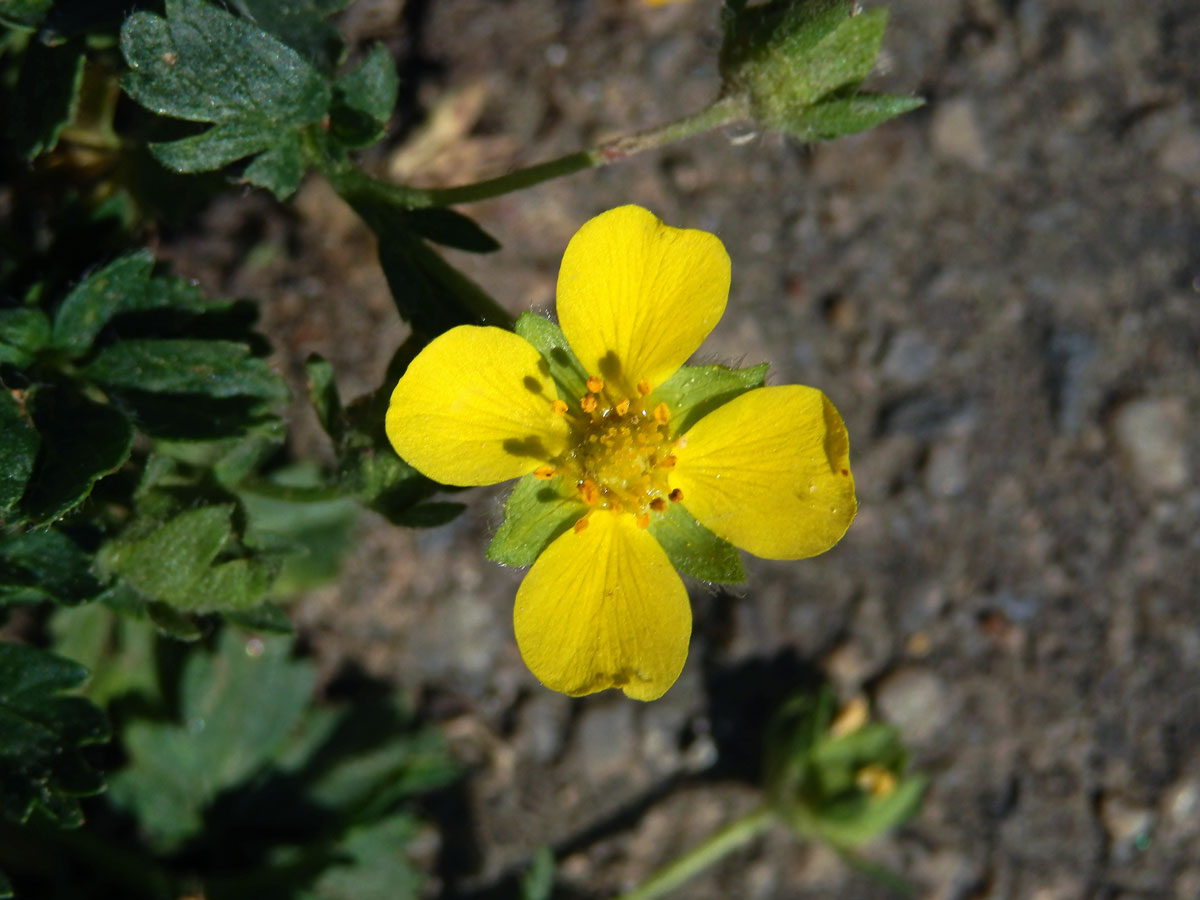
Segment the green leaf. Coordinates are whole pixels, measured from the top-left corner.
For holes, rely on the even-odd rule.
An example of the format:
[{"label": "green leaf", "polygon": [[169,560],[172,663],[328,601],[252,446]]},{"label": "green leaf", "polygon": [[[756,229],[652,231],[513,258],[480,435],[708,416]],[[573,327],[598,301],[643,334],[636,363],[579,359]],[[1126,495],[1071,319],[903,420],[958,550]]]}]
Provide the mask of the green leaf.
[{"label": "green leaf", "polygon": [[587,505],[568,492],[561,475],[549,480],[540,480],[531,474],[520,479],[506,502],[504,521],[494,536],[486,551],[487,558],[503,564],[521,567],[532,565],[535,560],[552,541],[572,527],[588,510]]},{"label": "green leaf", "polygon": [[91,572],[92,556],[65,534],[55,529],[44,529],[0,539],[0,604],[17,602],[26,603],[48,600],[65,604],[76,604],[96,597],[104,588]]},{"label": "green leaf", "polygon": [[355,67],[338,77],[334,86],[331,133],[338,142],[347,147],[356,148],[368,146],[383,136],[397,101],[399,80],[394,61],[385,45],[377,43],[366,57]]},{"label": "green leaf", "polygon": [[154,629],[145,619],[129,613],[118,614],[104,602],[95,602],[75,607],[64,607],[56,610],[50,621],[50,631],[54,639],[52,648],[56,653],[81,663],[91,671],[91,678],[84,687],[83,695],[104,708],[115,698],[130,694],[139,694],[148,704],[160,701],[156,665],[156,641]]},{"label": "green leaf", "polygon": [[247,166],[242,177],[249,183],[268,190],[281,200],[285,199],[295,191],[304,175],[305,163],[302,138],[294,132],[281,138],[279,143],[259,156]]},{"label": "green leaf", "polygon": [[663,514],[652,516],[649,531],[661,544],[672,564],[680,571],[705,581],[728,584],[745,582],[745,575],[738,550],[733,545],[718,537],[698,522],[678,503],[670,503]]},{"label": "green leaf", "polygon": [[768,367],[766,363],[751,367],[735,369],[719,365],[683,366],[647,398],[650,405],[665,402],[670,412],[670,429],[673,436],[684,433],[702,417],[747,391],[763,386]]},{"label": "green leaf", "polygon": [[5,0],[0,6],[0,21],[18,28],[36,29],[53,7],[55,0]]},{"label": "green leaf", "polygon": [[847,97],[827,99],[798,111],[779,123],[780,128],[804,141],[830,140],[867,130],[888,120],[922,106],[924,102],[923,98],[897,95],[881,95],[865,93],[854,93]]},{"label": "green leaf", "polygon": [[22,60],[18,81],[12,96],[12,107],[9,111],[8,135],[16,151],[30,161],[40,154],[54,149],[62,129],[73,119],[83,75],[84,55],[82,41],[74,41],[51,47],[36,39],[31,41]]},{"label": "green leaf", "polygon": [[579,399],[587,393],[586,382],[587,374],[570,347],[559,326],[543,316],[530,312],[523,312],[515,324],[515,332],[537,349],[548,367],[548,373],[554,381],[561,399],[574,407],[578,406]]},{"label": "green leaf", "polygon": [[345,432],[345,424],[342,406],[334,377],[333,367],[328,361],[319,355],[313,354],[306,360],[305,367],[309,399],[322,427],[335,443],[340,443]]},{"label": "green leaf", "polygon": [[0,813],[13,821],[24,822],[37,806],[62,827],[78,827],[84,820],[76,797],[92,795],[104,789],[103,779],[85,762],[79,747],[109,740],[109,726],[103,713],[90,702],[79,697],[62,697],[63,692],[79,687],[87,677],[86,669],[69,660],[25,645],[0,642]]},{"label": "green leaf", "polygon": [[287,385],[265,360],[251,356],[249,347],[241,343],[216,340],[192,340],[131,339],[117,342],[103,349],[83,371],[85,376],[109,389],[130,389],[154,393],[199,395],[214,398],[251,397],[272,403],[283,403],[288,397]]},{"label": "green leaf", "polygon": [[548,845],[540,845],[534,853],[528,869],[522,877],[520,888],[520,900],[551,900],[555,876],[555,862],[553,850]]},{"label": "green leaf", "polygon": [[23,403],[10,391],[0,387],[0,523],[6,519],[7,515],[23,494],[34,465],[41,439],[28,414]]},{"label": "green leaf", "polygon": [[240,13],[253,21],[264,30],[274,35],[321,70],[331,70],[340,60],[343,50],[343,43],[337,29],[325,19],[346,7],[350,0],[230,0],[230,5]]},{"label": "green leaf", "polygon": [[462,214],[443,206],[405,210],[404,217],[412,231],[439,245],[476,253],[489,253],[500,249],[500,243],[473,220]]},{"label": "green leaf", "polygon": [[132,763],[112,779],[110,795],[115,806],[132,812],[157,849],[170,850],[202,829],[204,808],[223,791],[243,783],[267,765],[299,723],[312,692],[316,672],[310,664],[290,659],[291,641],[283,637],[249,640],[231,629],[224,630],[214,653],[194,652],[187,659],[180,683],[178,720],[169,722],[133,721],[120,735]]},{"label": "green leaf", "polygon": [[53,329],[52,342],[54,346],[76,356],[85,352],[107,322],[120,312],[145,308],[155,305],[147,289],[154,262],[149,250],[141,250],[117,260],[88,276],[67,295],[56,313]]},{"label": "green leaf", "polygon": [[[186,510],[139,536],[122,537],[108,543],[100,551],[96,560],[103,570],[120,576],[124,582],[149,599],[163,603],[177,611],[198,612],[247,609],[261,603],[276,573],[275,560],[256,557],[227,558],[235,543],[232,520],[234,504],[221,504]],[[133,531],[147,530],[148,522],[144,524]]]},{"label": "green leaf", "polygon": [[49,321],[40,309],[30,308],[0,309],[0,364],[9,364],[19,367],[26,367],[33,361],[35,354],[50,341],[50,328]]},{"label": "green leaf", "polygon": [[278,605],[268,602],[247,610],[237,611],[227,611],[222,614],[225,620],[241,628],[256,632],[264,632],[275,635],[291,635],[295,633],[295,627],[285,612]]},{"label": "green leaf", "polygon": [[296,189],[302,170],[292,168],[298,131],[321,120],[329,110],[332,95],[329,82],[303,56],[268,33],[201,0],[165,0],[165,19],[143,11],[132,14],[122,27],[121,46],[131,70],[122,80],[123,87],[138,103],[159,114],[217,126],[208,132],[175,142],[151,145],[151,150],[164,164],[181,172],[210,171],[238,159],[273,150],[275,155],[251,173],[283,200]]},{"label": "green leaf", "polygon": [[338,848],[343,860],[327,868],[317,879],[311,890],[301,892],[300,900],[418,900],[422,895],[423,875],[413,862],[399,849],[412,842],[418,834],[419,822],[410,814],[401,812],[385,819],[350,829]]},{"label": "green leaf", "polygon": [[128,459],[132,446],[133,430],[127,418],[110,407],[98,404],[65,387],[32,390],[28,397],[33,420],[41,436],[40,450],[21,505],[26,515],[36,523],[49,522],[62,516],[86,499],[98,479],[117,470]]}]

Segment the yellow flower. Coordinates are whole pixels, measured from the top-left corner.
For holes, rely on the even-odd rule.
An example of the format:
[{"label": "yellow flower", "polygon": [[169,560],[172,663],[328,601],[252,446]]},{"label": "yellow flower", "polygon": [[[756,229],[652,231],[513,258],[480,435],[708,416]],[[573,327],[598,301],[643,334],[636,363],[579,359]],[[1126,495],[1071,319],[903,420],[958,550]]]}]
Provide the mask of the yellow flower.
[{"label": "yellow flower", "polygon": [[545,355],[519,335],[495,327],[458,326],[435,339],[414,359],[392,393],[386,431],[398,454],[429,478],[456,486],[484,485],[524,476],[539,498],[560,520],[517,592],[513,622],[518,646],[533,675],[554,690],[577,696],[616,686],[635,699],[655,700],[675,682],[686,660],[692,622],[687,592],[665,548],[680,547],[662,537],[668,524],[702,525],[719,538],[763,558],[797,559],[825,552],[843,536],[857,510],[846,432],[839,414],[821,391],[801,385],[705,389],[707,370],[683,367],[724,313],[730,281],[730,261],[719,239],[705,232],[668,227],[641,207],[625,205],[585,223],[566,248],[558,278],[557,311],[566,344]]}]

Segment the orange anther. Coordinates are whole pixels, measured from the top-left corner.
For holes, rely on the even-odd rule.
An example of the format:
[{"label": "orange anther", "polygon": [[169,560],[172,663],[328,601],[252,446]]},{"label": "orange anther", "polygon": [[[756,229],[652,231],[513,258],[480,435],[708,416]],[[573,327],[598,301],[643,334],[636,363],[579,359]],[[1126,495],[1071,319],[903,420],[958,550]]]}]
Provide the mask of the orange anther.
[{"label": "orange anther", "polygon": [[568,405],[560,399],[556,399],[551,404],[552,412],[558,415],[565,415],[568,410]]},{"label": "orange anther", "polygon": [[596,395],[604,389],[604,381],[599,377],[594,375],[587,378],[586,382],[587,390]]},{"label": "orange anther", "polygon": [[677,488],[671,490],[668,496],[669,501],[677,503],[683,500],[683,493],[681,489]]},{"label": "orange anther", "polygon": [[656,512],[663,512],[666,508],[667,505],[665,500],[661,497],[655,497],[650,503],[650,508]]},{"label": "orange anther", "polygon": [[643,513],[636,517],[636,523],[639,528],[644,529],[648,528],[650,521],[650,517],[648,513]]},{"label": "orange anther", "polygon": [[619,416],[624,416],[629,410],[631,401],[628,399],[623,399],[616,405],[615,410]]},{"label": "orange anther", "polygon": [[617,513],[622,512],[624,508],[620,501],[614,498],[610,503],[609,507],[612,512]]},{"label": "orange anther", "polygon": [[554,477],[556,470],[554,466],[547,464],[535,469],[533,475],[540,480],[549,480]]},{"label": "orange anther", "polygon": [[599,492],[595,483],[590,480],[586,480],[578,485],[578,489],[584,502],[590,505],[595,505],[599,497]]},{"label": "orange anther", "polygon": [[595,394],[590,393],[581,398],[580,403],[581,408],[584,412],[591,413],[597,408],[597,398]]},{"label": "orange anther", "polygon": [[659,462],[659,466],[666,468],[673,468],[677,463],[677,458],[673,455],[669,454]]},{"label": "orange anther", "polygon": [[670,417],[670,412],[665,402],[661,402],[653,409],[653,415],[656,422],[660,425],[666,425]]},{"label": "orange anther", "polygon": [[647,396],[651,391],[651,385],[649,381],[644,378],[637,383],[637,390],[641,396]]},{"label": "orange anther", "polygon": [[579,519],[574,523],[573,529],[576,534],[580,533],[588,527],[589,522],[586,516]]}]

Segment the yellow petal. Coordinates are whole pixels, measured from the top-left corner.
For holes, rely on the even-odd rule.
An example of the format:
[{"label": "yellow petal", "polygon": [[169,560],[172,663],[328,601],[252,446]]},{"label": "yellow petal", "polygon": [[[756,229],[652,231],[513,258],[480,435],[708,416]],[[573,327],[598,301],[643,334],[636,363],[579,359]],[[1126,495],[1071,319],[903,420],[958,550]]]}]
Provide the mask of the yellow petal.
[{"label": "yellow petal", "polygon": [[677,465],[669,477],[670,487],[681,489],[684,507],[715,534],[756,555],[772,559],[798,559],[825,552],[841,538],[854,518],[857,507],[848,454],[848,438],[840,415],[822,391],[808,387],[793,385],[753,389],[701,418],[687,433],[685,446],[676,448]]},{"label": "yellow petal", "polygon": [[706,232],[668,227],[645,209],[633,205],[616,208],[589,220],[572,238],[564,254],[557,283],[557,311],[562,330],[589,375],[601,375],[611,391],[626,397],[638,397],[637,384],[644,379],[653,388],[674,373],[700,345],[725,310],[730,281],[730,260],[719,238]]},{"label": "yellow petal", "polygon": [[565,420],[551,411],[558,394],[542,357],[529,343],[512,333],[495,327],[459,326],[436,338],[417,355],[394,389],[386,418],[386,433],[399,455],[426,476],[447,484],[465,486],[496,483],[528,474],[564,449],[568,430]]},{"label": "yellow petal", "polygon": [[576,697],[617,686],[633,699],[656,700],[675,682],[686,660],[691,628],[691,613],[686,590],[660,545],[646,530],[637,527],[632,514],[598,511],[589,516],[586,529],[563,533],[540,556],[517,591],[514,625],[518,646],[529,669],[547,687]]}]

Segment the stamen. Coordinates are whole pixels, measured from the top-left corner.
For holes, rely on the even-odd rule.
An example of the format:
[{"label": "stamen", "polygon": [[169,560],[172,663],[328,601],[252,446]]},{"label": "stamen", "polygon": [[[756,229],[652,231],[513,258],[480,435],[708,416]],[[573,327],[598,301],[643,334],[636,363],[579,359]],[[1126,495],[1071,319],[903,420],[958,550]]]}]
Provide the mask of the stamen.
[{"label": "stamen", "polygon": [[595,505],[599,497],[598,489],[595,483],[590,480],[584,480],[578,487],[581,497],[586,504],[590,505]]},{"label": "stamen", "polygon": [[661,497],[655,497],[649,504],[651,509],[656,512],[661,512],[665,511],[667,504],[665,500]]},{"label": "stamen", "polygon": [[677,463],[677,459],[673,454],[669,454],[660,461],[659,465],[665,468],[673,468]]},{"label": "stamen", "polygon": [[535,469],[533,475],[540,480],[549,480],[553,478],[556,472],[555,466],[545,464]]},{"label": "stamen", "polygon": [[647,529],[650,523],[650,517],[648,513],[644,513],[636,517],[636,523],[639,528],[643,529]]},{"label": "stamen", "polygon": [[623,399],[615,406],[616,413],[620,416],[624,416],[629,410],[631,401],[628,399]]},{"label": "stamen", "polygon": [[590,393],[581,398],[580,403],[581,408],[584,412],[589,413],[593,412],[597,407],[597,398],[595,394]]},{"label": "stamen", "polygon": [[668,498],[671,502],[677,503],[682,501],[683,497],[682,489],[676,488],[669,493]]},{"label": "stamen", "polygon": [[568,405],[560,399],[556,399],[551,404],[551,409],[554,414],[562,416],[566,414],[568,410]]},{"label": "stamen", "polygon": [[651,391],[651,385],[647,379],[641,379],[637,385],[637,390],[641,396],[647,396]]},{"label": "stamen", "polygon": [[577,520],[572,528],[576,534],[583,532],[589,526],[589,521],[586,516]]},{"label": "stamen", "polygon": [[588,377],[586,381],[586,384],[588,391],[594,394],[598,394],[604,389],[604,381],[598,376],[593,375]]}]

